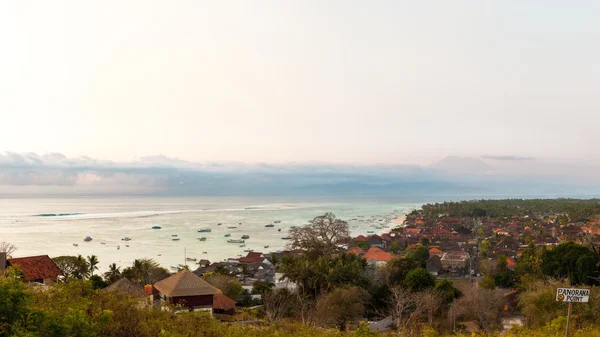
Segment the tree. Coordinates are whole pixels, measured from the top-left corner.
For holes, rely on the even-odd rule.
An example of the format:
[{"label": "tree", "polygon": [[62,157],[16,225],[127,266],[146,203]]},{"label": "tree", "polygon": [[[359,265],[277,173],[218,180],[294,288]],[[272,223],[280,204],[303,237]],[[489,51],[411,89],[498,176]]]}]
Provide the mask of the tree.
[{"label": "tree", "polygon": [[499,290],[492,290],[481,288],[474,288],[462,297],[456,300],[452,303],[450,313],[452,317],[461,317],[465,319],[473,319],[477,321],[480,328],[486,331],[492,330],[498,327],[500,322],[501,313],[506,302],[503,292]]},{"label": "tree", "polygon": [[219,289],[227,296],[235,300],[239,298],[243,290],[242,286],[238,280],[234,277],[226,275],[211,273],[203,276],[203,279],[215,287]]},{"label": "tree", "polygon": [[420,293],[415,293],[404,287],[398,286],[390,288],[390,300],[388,309],[396,328],[403,330],[409,327],[414,326],[418,323],[418,318],[425,310],[424,302],[420,299]]},{"label": "tree", "polygon": [[431,273],[426,270],[422,268],[418,268],[409,272],[406,276],[404,283],[407,288],[412,291],[415,292],[432,288],[435,286],[435,277]]},{"label": "tree", "polygon": [[230,275],[230,272],[226,267],[222,265],[218,265],[215,269],[214,273],[224,275]]},{"label": "tree", "polygon": [[289,231],[292,239],[289,245],[290,249],[301,249],[307,252],[307,254],[315,256],[324,256],[333,254],[341,251],[343,245],[347,244],[350,240],[349,230],[347,222],[336,218],[333,213],[327,213],[321,216],[318,216],[311,220],[307,226],[293,228]]},{"label": "tree", "polygon": [[91,276],[93,276],[95,270],[99,270],[97,266],[99,262],[97,256],[93,255],[87,257],[87,263],[89,267],[89,271]]},{"label": "tree", "polygon": [[6,253],[7,257],[12,257],[12,255],[17,249],[17,247],[13,244],[7,241],[0,241],[0,252],[2,252]]},{"label": "tree", "polygon": [[390,278],[386,281],[390,284],[393,285],[401,284],[404,280],[409,272],[414,269],[420,267],[420,262],[414,259],[410,258],[394,258],[389,262],[385,268],[387,269]]},{"label": "tree", "polygon": [[53,259],[53,261],[61,271],[66,282],[73,278],[76,279],[83,279],[87,277],[89,273],[87,262],[81,255],[77,256],[60,256]]},{"label": "tree", "polygon": [[120,267],[119,267],[114,263],[113,263],[109,265],[109,271],[105,272],[104,275],[105,280],[110,284],[114,283],[117,280],[121,277],[121,272]]},{"label": "tree", "polygon": [[93,275],[91,276],[90,276],[89,280],[92,284],[93,289],[102,289],[109,285],[98,275]]},{"label": "tree", "polygon": [[267,317],[270,321],[277,321],[287,316],[294,303],[294,296],[286,289],[281,289],[280,291],[276,292],[265,293],[263,297],[263,302],[265,310]]},{"label": "tree", "polygon": [[369,280],[365,275],[366,261],[362,258],[353,254],[342,253],[334,256],[323,256],[313,259],[305,255],[299,256],[285,256],[281,261],[280,271],[283,275],[282,280],[289,280],[295,283],[299,286],[300,291],[316,298],[322,292],[327,292],[332,290],[337,287],[354,285],[358,286],[365,287],[369,284]]},{"label": "tree", "polygon": [[429,258],[429,251],[427,248],[420,244],[414,249],[410,249],[407,254],[407,257],[416,260],[420,262],[423,267],[424,267],[426,262]]},{"label": "tree", "polygon": [[429,324],[432,325],[434,316],[435,316],[443,303],[444,303],[444,299],[441,294],[437,291],[431,288],[423,291],[415,295],[418,300],[421,301],[424,308],[427,314]]},{"label": "tree", "polygon": [[402,247],[399,241],[398,240],[394,240],[388,247],[388,251],[393,254],[398,254],[402,249]]},{"label": "tree", "polygon": [[138,259],[134,260],[133,265],[124,269],[122,275],[135,282],[142,285],[148,284],[152,284],[165,278],[169,275],[168,271],[160,266],[156,261],[150,258],[146,258],[142,259]]},{"label": "tree", "polygon": [[349,288],[336,288],[329,294],[321,296],[317,301],[317,315],[318,319],[322,324],[329,325],[335,325],[341,331],[345,331],[348,324],[362,317],[365,311],[365,305],[368,295],[364,290],[358,287],[351,287]]},{"label": "tree", "polygon": [[491,247],[491,245],[489,241],[485,239],[483,239],[480,244],[480,253],[482,258],[487,258]]},{"label": "tree", "polygon": [[485,289],[489,289],[492,290],[496,288],[496,283],[494,278],[490,276],[485,276],[483,280],[479,283],[479,286]]},{"label": "tree", "polygon": [[258,281],[253,284],[252,293],[253,294],[263,294],[271,292],[275,285],[275,283]]},{"label": "tree", "polygon": [[30,311],[28,306],[31,300],[31,296],[25,289],[23,283],[16,279],[10,278],[0,278],[0,305],[0,336],[12,336],[13,329],[17,326],[19,322],[23,322],[29,313]]},{"label": "tree", "polygon": [[455,287],[451,281],[447,279],[443,279],[437,282],[435,286],[435,290],[440,294],[444,303],[448,304],[456,299],[461,297],[462,295],[461,291]]}]

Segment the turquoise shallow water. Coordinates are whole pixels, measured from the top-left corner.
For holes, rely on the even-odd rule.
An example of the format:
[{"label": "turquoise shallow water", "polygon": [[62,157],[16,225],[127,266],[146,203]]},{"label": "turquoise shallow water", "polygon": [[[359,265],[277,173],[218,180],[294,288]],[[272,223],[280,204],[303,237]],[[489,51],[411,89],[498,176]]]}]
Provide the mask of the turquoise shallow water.
[{"label": "turquoise shallow water", "polygon": [[[338,217],[348,221],[353,235],[365,234],[369,231],[381,232],[387,229],[375,229],[376,225],[390,225],[392,219],[420,206],[422,202],[371,200],[299,199],[255,198],[70,198],[24,199],[0,199],[0,241],[10,241],[18,246],[15,256],[47,254],[53,257],[63,255],[98,255],[100,262],[100,269],[104,271],[111,262],[126,267],[136,258],[149,257],[154,258],[166,268],[185,262],[184,256],[215,261],[246,254],[245,249],[266,252],[284,249],[288,241],[282,240],[291,226],[301,226],[311,219],[326,212],[332,212]],[[231,234],[231,239],[238,239],[243,235],[250,235],[245,247],[228,243],[225,234]],[[198,233],[200,228],[210,228],[212,232]],[[82,241],[87,235],[93,238],[90,242]],[[180,241],[172,241],[173,235],[177,235]],[[265,224],[274,224],[276,227],[266,228]],[[130,237],[132,241],[121,241],[125,237]],[[207,237],[206,241],[198,241],[199,237]],[[159,225],[162,229],[151,229]],[[229,226],[238,227],[232,230]]]}]

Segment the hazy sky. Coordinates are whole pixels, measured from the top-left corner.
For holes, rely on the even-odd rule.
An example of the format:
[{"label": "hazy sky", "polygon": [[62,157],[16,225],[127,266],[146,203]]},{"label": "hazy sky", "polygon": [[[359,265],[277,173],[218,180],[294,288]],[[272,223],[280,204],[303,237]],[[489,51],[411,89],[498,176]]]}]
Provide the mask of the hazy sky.
[{"label": "hazy sky", "polygon": [[519,156],[599,163],[598,130],[600,123],[600,2],[596,1],[348,1],[76,1],[0,1],[0,150],[43,153],[61,152],[69,156],[87,155],[107,160],[124,161],[143,156],[160,154],[192,161],[229,160],[253,162],[312,161],[359,163],[429,163],[444,156]]}]

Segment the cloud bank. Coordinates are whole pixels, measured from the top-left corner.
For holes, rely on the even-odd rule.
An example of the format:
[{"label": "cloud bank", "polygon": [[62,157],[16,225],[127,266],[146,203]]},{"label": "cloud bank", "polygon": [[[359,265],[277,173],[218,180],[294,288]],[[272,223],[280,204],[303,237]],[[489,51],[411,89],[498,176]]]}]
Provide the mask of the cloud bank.
[{"label": "cloud bank", "polygon": [[178,196],[247,195],[319,195],[332,196],[375,195],[390,196],[399,195],[526,194],[594,194],[600,185],[596,168],[583,166],[546,163],[530,158],[508,156],[448,157],[430,166],[406,165],[342,165],[318,163],[250,164],[235,162],[216,162],[196,163],[159,155],[139,158],[130,162],[114,162],[85,157],[70,158],[60,153],[44,154],[7,152],[0,155],[0,196],[25,195],[135,195]]}]

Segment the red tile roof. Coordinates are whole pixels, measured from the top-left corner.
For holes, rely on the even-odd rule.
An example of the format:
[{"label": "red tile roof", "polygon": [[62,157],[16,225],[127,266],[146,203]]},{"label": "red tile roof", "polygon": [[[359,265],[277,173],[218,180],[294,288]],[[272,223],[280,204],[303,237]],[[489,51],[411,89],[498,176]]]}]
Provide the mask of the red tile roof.
[{"label": "red tile roof", "polygon": [[236,307],[236,302],[230,298],[225,295],[221,294],[218,294],[213,296],[213,309],[221,310],[225,310],[225,311],[233,309]]},{"label": "red tile roof", "polygon": [[60,270],[56,265],[49,257],[48,255],[41,255],[37,256],[7,259],[9,265],[19,268],[23,275],[25,281],[31,281],[50,278],[56,278],[62,274]]},{"label": "red tile roof", "polygon": [[351,249],[346,252],[350,254],[362,255],[364,252],[364,250],[359,247],[355,247]]},{"label": "red tile roof", "polygon": [[243,257],[238,260],[242,263],[249,264],[262,263],[265,259],[265,258],[262,253],[258,252],[249,252],[246,257]]},{"label": "red tile roof", "polygon": [[366,236],[360,235],[353,239],[356,242],[366,242],[367,240]]},{"label": "red tile roof", "polygon": [[362,256],[368,261],[390,261],[393,257],[391,254],[377,247],[372,247]]},{"label": "red tile roof", "polygon": [[421,231],[421,229],[419,228],[406,228],[404,229],[405,233],[420,233]]},{"label": "red tile roof", "polygon": [[429,249],[429,253],[432,254],[443,254],[443,251],[439,249],[434,247],[434,248]]}]

